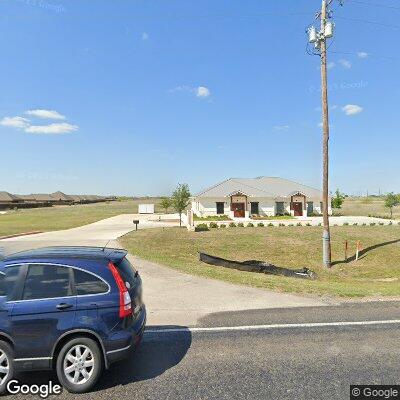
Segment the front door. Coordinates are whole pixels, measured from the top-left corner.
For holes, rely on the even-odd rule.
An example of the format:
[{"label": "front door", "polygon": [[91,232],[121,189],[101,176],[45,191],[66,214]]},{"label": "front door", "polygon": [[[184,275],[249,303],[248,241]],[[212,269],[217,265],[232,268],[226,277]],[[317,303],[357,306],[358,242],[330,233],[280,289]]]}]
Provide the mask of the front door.
[{"label": "front door", "polygon": [[303,203],[299,202],[295,202],[291,204],[294,211],[294,216],[303,216]]},{"label": "front door", "polygon": [[232,203],[232,210],[234,213],[234,217],[237,218],[244,218],[245,216],[245,203]]}]

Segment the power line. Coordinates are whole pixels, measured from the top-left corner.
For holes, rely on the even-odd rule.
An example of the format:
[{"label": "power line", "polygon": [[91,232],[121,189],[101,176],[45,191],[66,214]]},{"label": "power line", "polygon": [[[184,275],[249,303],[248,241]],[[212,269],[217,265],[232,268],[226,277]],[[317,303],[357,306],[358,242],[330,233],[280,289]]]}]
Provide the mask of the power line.
[{"label": "power line", "polygon": [[370,6],[375,7],[379,7],[388,9],[399,10],[400,12],[400,7],[389,5],[379,4],[375,3],[371,3],[359,0],[346,0],[349,1],[351,3],[362,5]]},{"label": "power line", "polygon": [[[372,54],[368,53],[367,57],[378,58],[392,60],[396,61],[400,61],[400,58],[398,57],[386,56],[376,54]],[[335,51],[331,51],[332,55],[333,54],[350,55],[359,56],[359,52],[353,52]]]},{"label": "power line", "polygon": [[379,26],[391,28],[396,29],[400,29],[400,26],[398,25],[382,23],[380,22],[367,20],[355,18],[346,17],[340,16],[336,16],[337,19],[347,20],[348,21],[364,23],[371,24]]}]

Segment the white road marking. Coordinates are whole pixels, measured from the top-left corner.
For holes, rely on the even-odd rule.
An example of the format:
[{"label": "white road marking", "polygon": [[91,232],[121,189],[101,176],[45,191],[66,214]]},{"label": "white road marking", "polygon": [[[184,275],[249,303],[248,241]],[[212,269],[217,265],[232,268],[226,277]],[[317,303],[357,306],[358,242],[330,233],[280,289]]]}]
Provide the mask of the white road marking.
[{"label": "white road marking", "polygon": [[162,333],[179,333],[190,332],[194,333],[209,332],[218,332],[241,331],[250,331],[273,330],[277,329],[300,328],[330,327],[362,326],[379,325],[391,325],[400,324],[400,320],[382,320],[378,321],[352,321],[330,322],[308,323],[284,324],[257,325],[241,326],[210,327],[167,328],[153,329],[146,329],[145,333],[149,334]]}]

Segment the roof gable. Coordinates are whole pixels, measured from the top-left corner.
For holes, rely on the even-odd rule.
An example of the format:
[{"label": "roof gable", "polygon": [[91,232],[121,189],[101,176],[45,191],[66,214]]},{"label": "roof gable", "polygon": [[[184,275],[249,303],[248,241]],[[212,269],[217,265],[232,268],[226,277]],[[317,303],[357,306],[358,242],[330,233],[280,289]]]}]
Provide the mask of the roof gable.
[{"label": "roof gable", "polygon": [[289,197],[294,193],[301,193],[308,197],[319,197],[323,194],[321,191],[299,183],[285,179],[276,177],[266,177],[262,176],[257,178],[232,178],[213,186],[197,195],[196,197],[201,198],[230,197],[232,193],[239,192],[251,197]]}]

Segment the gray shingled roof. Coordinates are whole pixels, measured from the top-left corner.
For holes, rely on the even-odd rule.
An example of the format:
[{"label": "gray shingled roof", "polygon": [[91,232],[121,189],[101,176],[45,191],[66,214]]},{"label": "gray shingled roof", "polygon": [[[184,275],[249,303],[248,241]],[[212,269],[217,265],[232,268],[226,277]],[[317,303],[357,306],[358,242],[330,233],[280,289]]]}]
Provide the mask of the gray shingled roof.
[{"label": "gray shingled roof", "polygon": [[201,198],[213,198],[228,197],[237,192],[253,197],[287,197],[296,192],[300,192],[304,194],[308,197],[322,197],[322,192],[321,191],[299,183],[278,177],[266,177],[253,178],[231,178],[207,189],[201,192],[194,197]]},{"label": "gray shingled roof", "polygon": [[15,196],[5,191],[0,191],[0,201],[6,202],[10,202],[17,201],[20,200]]},{"label": "gray shingled roof", "polygon": [[60,191],[58,191],[51,194],[51,197],[59,201],[72,201],[73,199],[68,195]]},{"label": "gray shingled roof", "polygon": [[54,202],[57,200],[54,198],[49,194],[43,194],[39,193],[41,194],[32,194],[32,195],[36,201],[41,201]]}]

